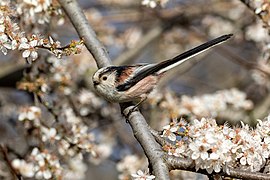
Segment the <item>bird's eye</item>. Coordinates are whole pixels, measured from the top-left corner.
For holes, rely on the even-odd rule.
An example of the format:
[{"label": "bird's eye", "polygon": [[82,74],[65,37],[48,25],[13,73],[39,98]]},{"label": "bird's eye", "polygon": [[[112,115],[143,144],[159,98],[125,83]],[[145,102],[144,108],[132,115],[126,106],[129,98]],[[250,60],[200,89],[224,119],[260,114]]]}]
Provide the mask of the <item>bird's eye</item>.
[{"label": "bird's eye", "polygon": [[102,80],[106,81],[107,80],[107,76],[103,76],[102,79]]}]

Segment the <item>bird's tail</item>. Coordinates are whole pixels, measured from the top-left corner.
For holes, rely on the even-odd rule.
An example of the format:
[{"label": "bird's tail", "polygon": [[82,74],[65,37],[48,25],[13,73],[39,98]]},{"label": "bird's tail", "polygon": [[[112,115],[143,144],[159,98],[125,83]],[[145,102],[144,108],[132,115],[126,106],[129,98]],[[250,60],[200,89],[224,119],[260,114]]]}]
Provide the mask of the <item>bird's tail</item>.
[{"label": "bird's tail", "polygon": [[214,39],[200,45],[177,56],[173,58],[166,61],[164,61],[158,64],[154,67],[153,67],[152,71],[157,73],[160,74],[169,70],[181,64],[187,60],[217,45],[224,42],[230,38],[234,34],[227,34]]},{"label": "bird's tail", "polygon": [[144,78],[152,74],[160,74],[167,71],[172,68],[177,66],[196,55],[205,51],[210,48],[215,46],[223,42],[224,42],[232,36],[232,34],[227,34],[229,35],[224,35],[212,40],[205,43],[192,49],[185,52],[173,58],[154,65],[152,64],[145,66],[145,68],[140,71],[134,76],[126,82],[122,84],[117,87],[118,91],[124,91],[128,89]]}]

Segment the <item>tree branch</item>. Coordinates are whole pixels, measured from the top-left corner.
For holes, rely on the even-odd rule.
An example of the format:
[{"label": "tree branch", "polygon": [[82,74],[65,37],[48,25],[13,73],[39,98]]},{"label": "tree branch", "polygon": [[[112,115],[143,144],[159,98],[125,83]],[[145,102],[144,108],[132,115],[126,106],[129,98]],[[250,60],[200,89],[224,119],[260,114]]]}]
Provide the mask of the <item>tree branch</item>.
[{"label": "tree branch", "polygon": [[[95,33],[89,24],[86,18],[78,4],[76,0],[59,0],[59,2],[65,11],[68,16],[69,16],[70,20],[76,29],[80,37],[82,37],[88,49],[91,53],[95,59],[99,68],[111,65],[111,61],[108,55],[106,50],[97,38]],[[161,157],[163,151],[150,132],[147,124],[143,116],[139,112],[135,111],[136,112],[131,113],[128,119],[132,128],[134,135],[144,149],[145,153],[149,160],[149,163],[157,180],[162,179],[160,180],[165,180],[169,179],[169,172],[165,162]],[[125,107],[128,108],[127,104]]]},{"label": "tree branch", "polygon": [[133,111],[129,116],[129,122],[133,130],[134,134],[136,138],[140,143],[143,148],[145,153],[149,160],[151,166],[149,167],[153,169],[153,172],[156,177],[156,179],[169,179],[169,170],[167,165],[164,161],[162,157],[164,156],[164,152],[161,148],[161,147],[155,140],[150,131],[150,129],[144,118],[138,111]]},{"label": "tree branch", "polygon": [[76,0],[59,0],[59,2],[63,8],[70,19],[71,22],[79,35],[84,41],[84,43],[89,51],[93,56],[99,68],[107,66],[111,65],[111,61],[108,54],[106,49],[97,38],[96,34],[93,30],[85,16],[82,10],[79,6]]}]

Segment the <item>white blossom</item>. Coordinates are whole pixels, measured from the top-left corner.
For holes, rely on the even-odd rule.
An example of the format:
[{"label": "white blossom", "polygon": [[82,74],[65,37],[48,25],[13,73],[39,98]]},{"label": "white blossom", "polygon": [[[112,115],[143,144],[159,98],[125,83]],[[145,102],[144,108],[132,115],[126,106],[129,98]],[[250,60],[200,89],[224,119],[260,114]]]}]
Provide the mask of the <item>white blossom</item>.
[{"label": "white blossom", "polygon": [[154,0],[143,0],[141,3],[142,5],[147,6],[151,8],[155,8],[157,5],[156,1]]},{"label": "white blossom", "polygon": [[56,140],[60,140],[61,137],[57,134],[57,132],[55,128],[51,128],[41,127],[42,137],[42,141],[45,141],[43,142],[50,140],[48,141],[52,142]]},{"label": "white blossom", "polygon": [[19,46],[19,50],[24,49],[23,53],[22,54],[23,58],[30,58],[32,60],[36,60],[38,58],[38,54],[36,50],[37,50],[36,48],[38,45],[38,40],[36,39],[34,39],[29,42],[27,38],[22,38],[21,40],[21,44]]},{"label": "white blossom", "polygon": [[[226,166],[231,166],[233,167],[238,166],[241,168],[247,169],[253,172],[258,172],[265,164],[270,154],[270,139],[269,135],[270,119],[269,117],[264,121],[259,120],[256,129],[251,129],[248,125],[243,123],[241,127],[232,128],[225,124],[224,126],[219,127],[214,119],[209,119],[203,118],[200,120],[195,119],[192,124],[184,126],[189,130],[186,134],[188,140],[179,139],[175,140],[175,147],[173,146],[168,149],[164,149],[170,154],[179,157],[184,157],[188,156],[195,161],[196,169],[206,169],[208,173],[219,172]],[[167,132],[172,127],[177,128],[181,128],[180,124],[182,120],[176,124],[172,123],[164,127],[164,131]],[[162,137],[167,138],[167,135]]]},{"label": "white blossom", "polygon": [[33,163],[27,163],[25,160],[15,159],[12,162],[12,166],[16,169],[24,176],[29,178],[34,177],[35,173],[34,168],[35,170],[35,167]]},{"label": "white blossom", "polygon": [[155,176],[153,175],[149,175],[148,172],[143,172],[142,170],[138,170],[136,173],[135,175],[135,173],[131,174],[133,180],[150,180],[155,179]]},{"label": "white blossom", "polygon": [[22,111],[19,115],[18,119],[19,121],[30,120],[30,121],[37,120],[40,118],[41,113],[41,109],[38,107],[34,106],[30,106],[30,107],[22,109]]}]

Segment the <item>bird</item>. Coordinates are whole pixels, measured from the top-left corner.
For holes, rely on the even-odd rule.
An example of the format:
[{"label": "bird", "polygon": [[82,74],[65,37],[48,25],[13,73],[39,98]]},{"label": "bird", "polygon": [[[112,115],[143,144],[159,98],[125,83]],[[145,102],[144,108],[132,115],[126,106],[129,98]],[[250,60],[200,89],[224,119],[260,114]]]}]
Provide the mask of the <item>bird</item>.
[{"label": "bird", "polygon": [[117,66],[109,66],[98,69],[93,75],[92,78],[93,85],[98,94],[102,96],[107,100],[111,102],[117,103],[132,102],[139,102],[134,106],[136,107],[145,100],[147,99],[147,97],[153,90],[157,85],[159,81],[167,71],[179,65],[193,57],[213,47],[226,41],[234,35],[232,34],[226,34],[209,41],[208,41],[177,56],[159,63],[150,64],[144,63],[146,64],[125,65]]}]

